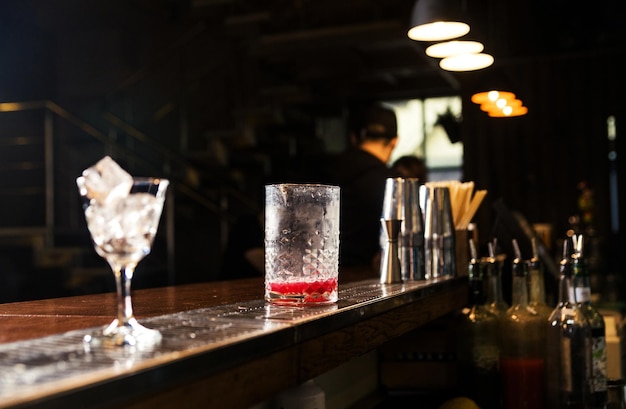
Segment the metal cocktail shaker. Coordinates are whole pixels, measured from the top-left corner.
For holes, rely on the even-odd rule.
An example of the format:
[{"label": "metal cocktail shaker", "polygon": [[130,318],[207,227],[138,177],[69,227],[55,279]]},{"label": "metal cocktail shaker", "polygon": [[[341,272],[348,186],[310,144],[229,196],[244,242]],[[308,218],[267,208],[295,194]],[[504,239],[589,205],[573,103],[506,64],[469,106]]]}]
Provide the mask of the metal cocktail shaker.
[{"label": "metal cocktail shaker", "polygon": [[454,276],[456,271],[455,240],[455,230],[452,216],[450,194],[448,187],[430,186],[424,186],[421,188],[424,195],[424,246],[426,278],[429,279]]},{"label": "metal cocktail shaker", "polygon": [[416,178],[405,178],[404,182],[402,202],[402,217],[403,221],[398,242],[402,277],[403,281],[410,280],[424,280],[426,277],[426,273],[424,249],[424,225],[422,211],[420,204],[420,181]]}]

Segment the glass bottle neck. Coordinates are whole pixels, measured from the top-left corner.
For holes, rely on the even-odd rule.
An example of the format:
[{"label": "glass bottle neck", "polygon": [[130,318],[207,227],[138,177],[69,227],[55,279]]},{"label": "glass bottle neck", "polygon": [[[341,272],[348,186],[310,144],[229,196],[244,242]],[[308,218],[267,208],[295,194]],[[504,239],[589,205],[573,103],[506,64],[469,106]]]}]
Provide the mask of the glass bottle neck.
[{"label": "glass bottle neck", "polygon": [[470,307],[471,306],[483,305],[486,302],[484,283],[480,269],[480,265],[474,263],[469,265],[469,296],[468,298]]},{"label": "glass bottle neck", "polygon": [[572,267],[574,274],[574,284],[576,296],[576,301],[579,303],[587,303],[591,302],[591,291],[590,280],[589,276],[584,260],[579,259],[575,259],[572,265]]},{"label": "glass bottle neck", "polygon": [[576,295],[575,288],[573,284],[573,280],[571,274],[562,274],[560,278],[559,285],[559,304],[563,305],[565,304],[576,305]]},{"label": "glass bottle neck", "polygon": [[539,268],[531,268],[529,272],[530,284],[530,302],[537,304],[545,304],[545,291],[543,279],[543,274]]},{"label": "glass bottle neck", "polygon": [[528,305],[528,292],[527,281],[525,272],[521,270],[521,266],[513,266],[513,282],[511,298],[511,303],[514,305],[518,305],[524,307]]},{"label": "glass bottle neck", "polygon": [[500,272],[498,266],[494,263],[487,265],[488,288],[487,299],[488,304],[494,302],[498,303],[503,301],[503,297]]}]

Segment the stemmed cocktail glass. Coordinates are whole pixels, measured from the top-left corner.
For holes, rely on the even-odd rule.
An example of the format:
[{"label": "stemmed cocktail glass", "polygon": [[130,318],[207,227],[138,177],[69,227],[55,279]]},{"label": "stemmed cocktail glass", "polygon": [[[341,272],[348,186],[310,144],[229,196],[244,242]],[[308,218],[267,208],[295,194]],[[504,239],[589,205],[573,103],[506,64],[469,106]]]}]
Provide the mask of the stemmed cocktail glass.
[{"label": "stemmed cocktail glass", "polygon": [[138,323],[133,314],[131,298],[131,282],[136,265],[149,253],[157,231],[169,181],[165,179],[149,178],[132,178],[132,185],[129,177],[128,183],[130,191],[108,195],[105,199],[101,199],[98,194],[90,191],[85,175],[76,179],[81,195],[84,200],[84,210],[87,223],[95,249],[110,265],[115,276],[117,292],[117,317],[101,331],[84,336],[84,342],[90,345],[150,347],[161,342],[161,334],[156,330],[147,328]]}]

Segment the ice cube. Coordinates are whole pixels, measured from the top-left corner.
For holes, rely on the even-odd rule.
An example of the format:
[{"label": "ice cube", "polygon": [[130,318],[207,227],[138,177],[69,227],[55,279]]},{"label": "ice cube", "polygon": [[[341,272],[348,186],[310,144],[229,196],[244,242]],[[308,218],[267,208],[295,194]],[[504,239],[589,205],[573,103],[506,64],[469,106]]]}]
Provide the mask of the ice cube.
[{"label": "ice cube", "polygon": [[80,190],[81,195],[104,204],[112,203],[128,195],[133,185],[133,177],[123,169],[109,156],[106,156],[92,166],[84,170],[82,174],[77,180],[77,184]]}]

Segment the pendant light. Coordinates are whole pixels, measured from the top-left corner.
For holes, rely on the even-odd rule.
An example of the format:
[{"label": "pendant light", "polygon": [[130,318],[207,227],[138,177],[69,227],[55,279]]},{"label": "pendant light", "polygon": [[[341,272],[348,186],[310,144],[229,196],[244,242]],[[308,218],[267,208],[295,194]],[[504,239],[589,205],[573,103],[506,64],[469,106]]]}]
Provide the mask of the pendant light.
[{"label": "pendant light", "polygon": [[418,41],[428,41],[432,42],[448,40],[460,37],[468,33],[470,29],[465,13],[464,0],[417,0],[413,8],[411,16],[411,27],[407,34],[409,38]]},{"label": "pendant light", "polygon": [[507,91],[500,91],[495,89],[491,89],[493,90],[477,92],[471,96],[471,101],[474,103],[479,105],[491,102],[491,103],[495,103],[499,99],[511,100],[516,98],[515,94],[511,92]]},{"label": "pendant light", "polygon": [[485,112],[490,112],[496,110],[503,110],[507,107],[513,108],[517,108],[522,106],[522,101],[518,99],[507,99],[501,98],[496,101],[480,104],[480,109]]},{"label": "pendant light", "polygon": [[470,14],[465,0],[417,0],[413,8],[411,18],[411,28],[408,32],[409,38],[419,41],[434,42],[446,41],[428,46],[425,51],[427,55],[436,58],[442,58],[438,65],[444,70],[461,72],[478,70],[491,66],[494,62],[494,56],[483,52],[484,48],[483,43],[473,39],[453,41],[448,41],[464,36],[470,32]]},{"label": "pendant light", "polygon": [[489,117],[514,117],[526,115],[528,112],[528,108],[522,105],[518,107],[506,107],[500,110],[493,110],[487,113]]},{"label": "pendant light", "polygon": [[479,105],[481,110],[487,113],[489,117],[512,117],[524,115],[528,113],[528,108],[524,106],[522,101],[516,97],[514,93],[507,91],[490,90],[476,93],[471,97],[471,101],[476,104]]},{"label": "pendant light", "polygon": [[494,62],[494,57],[489,54],[483,53],[465,53],[461,54],[453,55],[442,59],[439,64],[442,69],[449,71],[455,71],[459,72],[466,71],[472,71],[482,69],[491,66]]},{"label": "pendant light", "polygon": [[435,58],[444,58],[459,54],[476,53],[480,53],[484,50],[484,46],[481,42],[475,41],[452,40],[433,44],[426,48],[425,53],[429,56]]}]

